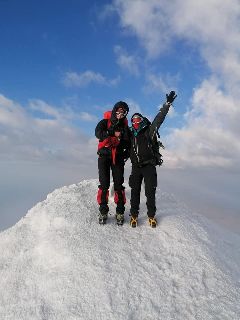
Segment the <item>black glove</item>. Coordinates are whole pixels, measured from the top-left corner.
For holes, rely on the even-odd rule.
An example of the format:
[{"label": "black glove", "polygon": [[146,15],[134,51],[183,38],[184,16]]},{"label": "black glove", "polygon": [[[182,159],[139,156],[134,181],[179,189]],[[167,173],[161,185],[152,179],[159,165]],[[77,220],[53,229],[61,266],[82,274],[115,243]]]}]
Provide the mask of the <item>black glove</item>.
[{"label": "black glove", "polygon": [[175,93],[175,91],[172,91],[168,94],[166,94],[166,99],[168,103],[172,104],[175,99],[177,96]]}]

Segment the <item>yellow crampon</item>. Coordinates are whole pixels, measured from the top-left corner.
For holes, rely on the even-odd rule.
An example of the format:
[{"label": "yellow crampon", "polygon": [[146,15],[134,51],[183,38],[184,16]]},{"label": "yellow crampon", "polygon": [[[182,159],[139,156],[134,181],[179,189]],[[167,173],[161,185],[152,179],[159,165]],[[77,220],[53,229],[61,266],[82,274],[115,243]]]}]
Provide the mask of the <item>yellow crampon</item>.
[{"label": "yellow crampon", "polygon": [[138,223],[138,218],[136,217],[131,216],[130,222],[130,226],[132,227],[136,227]]},{"label": "yellow crampon", "polygon": [[151,218],[149,218],[149,225],[153,228],[155,228],[157,224],[157,220],[153,217]]}]

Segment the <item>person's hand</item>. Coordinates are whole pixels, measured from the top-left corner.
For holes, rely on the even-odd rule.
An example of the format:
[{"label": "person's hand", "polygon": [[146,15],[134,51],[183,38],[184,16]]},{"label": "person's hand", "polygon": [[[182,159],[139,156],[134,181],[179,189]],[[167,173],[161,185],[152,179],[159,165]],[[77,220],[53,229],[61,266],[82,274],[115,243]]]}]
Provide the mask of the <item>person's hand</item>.
[{"label": "person's hand", "polygon": [[177,96],[175,93],[175,91],[171,91],[168,95],[167,93],[166,96],[167,103],[172,104],[175,99]]},{"label": "person's hand", "polygon": [[120,138],[121,134],[121,132],[117,131],[115,133],[115,137]]},{"label": "person's hand", "polygon": [[118,146],[120,142],[119,138],[115,137],[111,137],[110,140],[111,138],[111,146],[116,147]]}]

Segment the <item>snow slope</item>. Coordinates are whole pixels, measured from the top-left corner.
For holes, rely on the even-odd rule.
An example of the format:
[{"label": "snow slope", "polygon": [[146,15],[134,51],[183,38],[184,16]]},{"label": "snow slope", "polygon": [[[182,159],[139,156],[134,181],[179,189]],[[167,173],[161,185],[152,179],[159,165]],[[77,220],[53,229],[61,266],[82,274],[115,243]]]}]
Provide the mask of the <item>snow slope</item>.
[{"label": "snow slope", "polygon": [[[55,320],[96,319],[113,320],[198,319],[240,320],[240,252],[239,248],[240,237],[223,230],[202,217],[192,214],[171,195],[157,191],[158,213],[159,226],[153,230],[147,225],[146,214],[141,214],[139,228],[131,229],[127,223],[122,227],[116,226],[114,215],[110,216],[108,225],[100,226],[97,222],[97,206],[96,202],[97,180],[90,180],[56,190],[48,196],[46,200],[38,204],[28,212],[26,216],[13,227],[0,234],[0,320]],[[111,196],[110,203],[111,210],[114,214],[114,204]],[[130,192],[127,188],[128,200]],[[127,222],[130,219],[126,213]]]}]

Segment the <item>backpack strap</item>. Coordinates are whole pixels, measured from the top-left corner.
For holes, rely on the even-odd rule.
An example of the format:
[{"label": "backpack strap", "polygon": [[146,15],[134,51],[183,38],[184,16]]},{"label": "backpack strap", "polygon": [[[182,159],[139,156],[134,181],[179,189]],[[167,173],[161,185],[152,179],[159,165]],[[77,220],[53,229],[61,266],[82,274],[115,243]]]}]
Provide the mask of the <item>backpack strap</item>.
[{"label": "backpack strap", "polygon": [[156,160],[156,164],[160,166],[161,166],[163,162],[162,158],[162,154],[161,154],[159,149],[162,148],[164,149],[164,146],[161,141],[156,138],[160,138],[160,135],[158,131],[159,130],[155,131],[153,136],[151,137],[150,138],[149,132],[146,131],[145,134],[148,140],[152,150],[152,152]]},{"label": "backpack strap", "polygon": [[111,121],[112,120],[108,119],[107,124],[107,128],[108,130],[111,126]]}]

